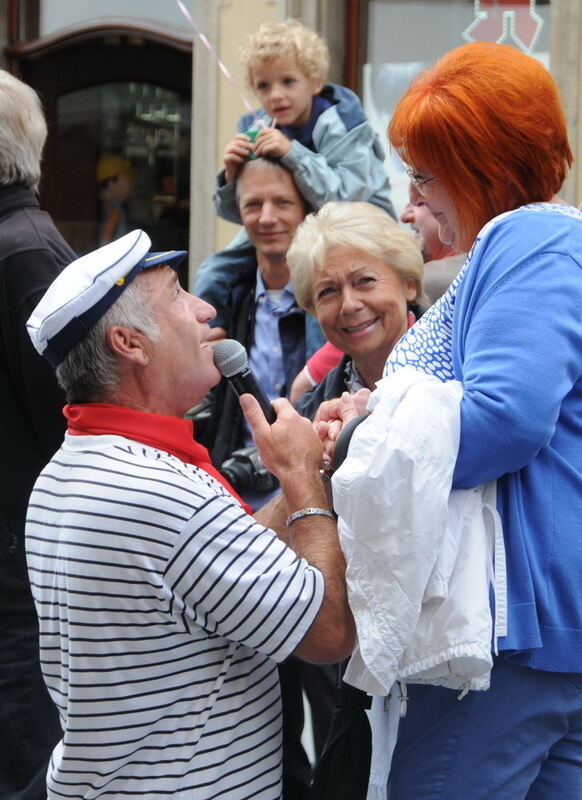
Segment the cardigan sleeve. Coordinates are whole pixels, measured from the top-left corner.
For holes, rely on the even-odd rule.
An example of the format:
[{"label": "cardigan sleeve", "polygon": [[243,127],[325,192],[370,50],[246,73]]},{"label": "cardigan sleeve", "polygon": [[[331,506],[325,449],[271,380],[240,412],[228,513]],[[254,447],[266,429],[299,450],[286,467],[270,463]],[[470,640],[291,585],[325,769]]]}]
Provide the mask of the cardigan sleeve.
[{"label": "cardigan sleeve", "polygon": [[461,437],[453,484],[455,488],[470,487],[518,470],[533,460],[555,435],[559,419],[582,370],[582,264],[574,258],[575,249],[560,237],[559,230],[549,232],[542,245],[533,245],[517,232],[503,229],[493,236],[466,284],[460,289],[455,310],[455,326],[453,332],[456,377],[463,381],[464,393],[461,405]]}]

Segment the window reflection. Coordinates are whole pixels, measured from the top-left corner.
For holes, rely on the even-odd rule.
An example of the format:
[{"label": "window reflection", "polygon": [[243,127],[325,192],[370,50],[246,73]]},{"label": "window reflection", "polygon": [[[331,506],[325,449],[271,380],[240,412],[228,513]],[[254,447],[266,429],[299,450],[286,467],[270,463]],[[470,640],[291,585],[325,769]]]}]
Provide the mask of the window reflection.
[{"label": "window reflection", "polygon": [[365,110],[386,151],[386,165],[391,183],[391,199],[399,215],[407,201],[409,181],[401,161],[388,145],[387,129],[393,109],[419,71],[432,64],[447,51],[474,39],[486,41],[491,37],[527,50],[525,43],[532,46],[531,53],[549,67],[550,25],[550,0],[538,0],[532,4],[529,0],[478,0],[373,0],[367,3],[368,23],[367,62],[364,66],[362,92]]},{"label": "window reflection", "polygon": [[[119,235],[138,226],[147,231],[155,249],[187,248],[189,205],[190,103],[174,91],[147,83],[119,82],[86,88],[60,95],[57,106],[58,150],[59,199],[58,226],[77,252],[85,252],[99,245],[103,238],[111,197],[124,216],[124,224],[118,228]],[[121,169],[118,186],[114,186],[115,169]]]}]

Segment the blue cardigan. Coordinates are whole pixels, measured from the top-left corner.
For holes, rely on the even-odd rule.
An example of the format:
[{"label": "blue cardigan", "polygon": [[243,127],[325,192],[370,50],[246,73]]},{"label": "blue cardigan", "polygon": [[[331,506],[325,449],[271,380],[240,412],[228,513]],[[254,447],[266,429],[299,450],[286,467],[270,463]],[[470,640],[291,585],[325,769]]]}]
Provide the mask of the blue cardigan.
[{"label": "blue cardigan", "polygon": [[[443,359],[450,362],[450,375],[465,385],[461,409],[461,439],[453,486],[470,487],[491,479],[498,480],[498,505],[503,524],[508,576],[508,635],[499,641],[506,658],[521,664],[548,671],[582,672],[582,214],[567,205],[534,204],[503,215],[490,222],[478,236],[462,272],[442,301],[433,306],[393,355],[394,368],[410,361],[410,353],[425,346],[439,348],[432,363],[424,353],[421,368],[430,371],[443,370]],[[440,337],[433,335],[440,326]]]}]

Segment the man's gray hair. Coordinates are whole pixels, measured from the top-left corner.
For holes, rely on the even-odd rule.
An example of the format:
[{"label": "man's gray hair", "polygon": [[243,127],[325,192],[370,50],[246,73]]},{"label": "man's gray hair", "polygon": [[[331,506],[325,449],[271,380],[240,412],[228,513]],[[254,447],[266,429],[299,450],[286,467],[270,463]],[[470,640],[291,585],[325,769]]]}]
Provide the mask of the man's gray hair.
[{"label": "man's gray hair", "polygon": [[4,70],[0,70],[0,184],[5,186],[20,183],[37,192],[40,179],[42,153],[47,134],[47,126],[39,97],[33,89]]},{"label": "man's gray hair", "polygon": [[109,328],[119,325],[140,330],[153,342],[159,338],[160,329],[150,302],[146,285],[137,276],[130,284],[111,307],[89,332],[67,355],[56,371],[58,383],[64,389],[68,403],[111,402],[120,381],[122,362],[110,349],[106,339]]}]

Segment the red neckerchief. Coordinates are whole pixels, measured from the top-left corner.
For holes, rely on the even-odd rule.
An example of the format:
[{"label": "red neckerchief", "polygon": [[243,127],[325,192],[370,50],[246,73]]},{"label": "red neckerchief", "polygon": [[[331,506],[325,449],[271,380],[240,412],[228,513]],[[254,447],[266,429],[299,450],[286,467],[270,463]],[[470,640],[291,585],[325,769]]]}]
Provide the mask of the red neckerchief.
[{"label": "red neckerchief", "polygon": [[146,412],[109,404],[90,403],[88,404],[69,404],[64,407],[63,412],[68,422],[67,433],[74,435],[118,435],[174,455],[182,461],[197,466],[219,481],[242,506],[248,514],[252,514],[252,509],[239,496],[228,482],[213,466],[207,449],[194,440],[194,426],[191,420]]}]

